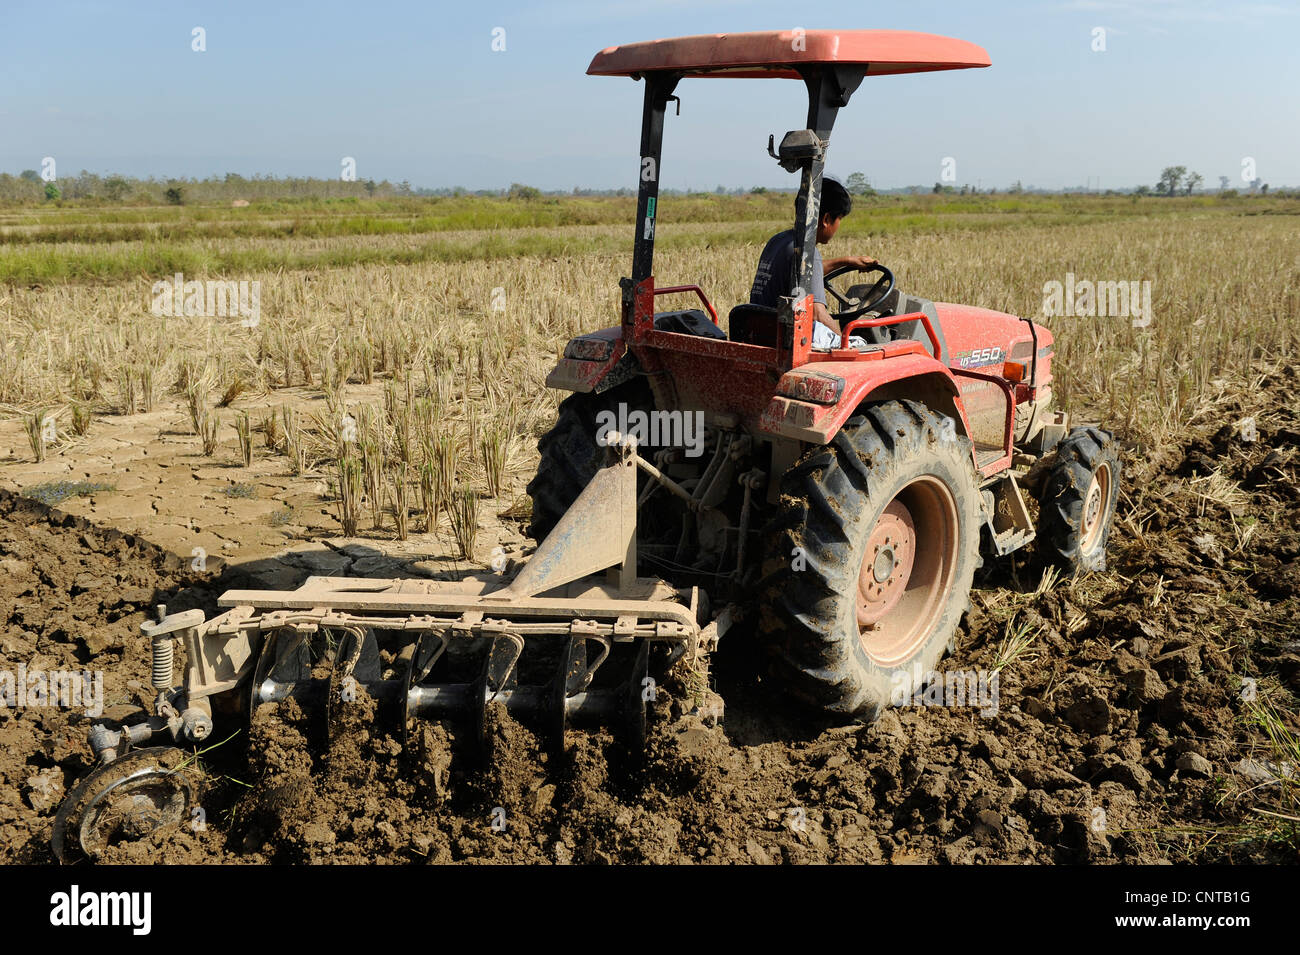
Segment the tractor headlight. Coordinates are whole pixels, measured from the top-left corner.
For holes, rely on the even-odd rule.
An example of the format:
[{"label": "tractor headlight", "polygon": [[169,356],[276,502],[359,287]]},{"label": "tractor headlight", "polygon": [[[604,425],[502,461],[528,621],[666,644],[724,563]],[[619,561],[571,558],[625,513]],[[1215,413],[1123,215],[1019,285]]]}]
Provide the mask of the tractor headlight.
[{"label": "tractor headlight", "polygon": [[783,396],[797,400],[827,405],[836,404],[842,395],[844,380],[838,376],[817,372],[799,372],[783,376],[777,393]]}]

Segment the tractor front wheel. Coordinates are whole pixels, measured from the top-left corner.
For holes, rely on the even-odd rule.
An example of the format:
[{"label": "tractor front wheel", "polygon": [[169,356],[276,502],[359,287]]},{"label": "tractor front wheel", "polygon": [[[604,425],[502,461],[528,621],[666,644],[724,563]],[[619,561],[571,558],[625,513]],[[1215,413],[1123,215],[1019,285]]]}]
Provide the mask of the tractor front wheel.
[{"label": "tractor front wheel", "polygon": [[1060,443],[1042,492],[1037,540],[1039,555],[1072,574],[1106,570],[1106,550],[1114,518],[1119,490],[1120,467],[1112,434],[1102,429],[1086,427],[1075,429]]},{"label": "tractor front wheel", "polygon": [[846,423],[830,444],[810,449],[783,478],[780,508],[766,530],[760,628],[772,653],[771,675],[797,699],[833,714],[874,718],[884,706],[916,691],[950,646],[967,606],[980,543],[980,497],[968,440],[943,427],[943,417],[918,402],[901,400],[872,405]]}]

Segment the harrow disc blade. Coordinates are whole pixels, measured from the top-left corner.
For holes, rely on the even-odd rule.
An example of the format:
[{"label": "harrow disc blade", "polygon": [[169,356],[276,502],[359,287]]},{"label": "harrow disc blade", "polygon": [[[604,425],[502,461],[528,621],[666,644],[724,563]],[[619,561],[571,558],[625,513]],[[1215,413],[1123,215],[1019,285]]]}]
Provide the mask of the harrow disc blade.
[{"label": "harrow disc blade", "polygon": [[367,628],[363,630],[346,630],[338,645],[330,671],[327,695],[327,725],[332,733],[345,713],[344,708],[357,702],[362,691],[373,696],[377,691],[382,695],[381,681],[382,667],[375,630]]},{"label": "harrow disc blade", "polygon": [[248,716],[250,726],[256,721],[257,711],[262,704],[280,701],[292,695],[309,692],[313,686],[311,652],[306,640],[299,634],[288,634],[282,631],[272,631],[264,637],[251,682]]},{"label": "harrow disc blade", "polygon": [[[411,688],[418,683],[432,663],[434,650],[430,645],[433,635],[426,632],[421,634],[415,643],[407,648],[401,655],[402,673],[399,702],[400,710],[399,715],[403,750],[410,754],[412,745],[412,730],[415,717],[411,707]],[[439,652],[442,645],[439,641]]]},{"label": "harrow disc blade", "polygon": [[569,698],[585,689],[587,684],[588,668],[586,640],[571,636],[566,642],[552,689],[551,703],[547,723],[549,741],[555,752],[563,753],[565,742],[565,732],[568,721]]},{"label": "harrow disc blade", "polygon": [[632,752],[639,753],[644,751],[647,739],[648,708],[646,703],[653,698],[654,686],[649,676],[650,643],[644,642],[637,649],[632,670],[626,685],[624,707],[624,728],[627,745]]},{"label": "harrow disc blade", "polygon": [[518,686],[517,666],[525,642],[515,634],[504,633],[494,637],[485,657],[482,671],[478,679],[473,685],[472,695],[477,705],[474,713],[473,742],[479,759],[487,759],[487,729],[489,709],[498,699],[503,699],[516,690]]},{"label": "harrow disc blade", "polygon": [[53,851],[61,863],[71,859],[70,842],[74,843],[87,858],[96,859],[112,844],[140,840],[161,829],[187,820],[196,801],[198,788],[194,778],[184,768],[186,754],[176,747],[152,747],[132,751],[98,768],[80,782],[69,795],[55,817],[53,829]]}]

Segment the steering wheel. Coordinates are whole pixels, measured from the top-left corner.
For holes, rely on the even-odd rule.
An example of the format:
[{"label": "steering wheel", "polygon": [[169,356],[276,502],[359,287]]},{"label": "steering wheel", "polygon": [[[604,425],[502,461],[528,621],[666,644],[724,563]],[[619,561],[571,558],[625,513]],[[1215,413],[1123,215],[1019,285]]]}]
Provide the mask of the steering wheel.
[{"label": "steering wheel", "polygon": [[[890,269],[879,263],[861,269],[853,265],[844,265],[824,274],[824,288],[838,303],[839,309],[831,314],[842,324],[860,317],[866,313],[875,310],[893,291],[895,283],[894,275]],[[832,279],[847,273],[856,271],[866,273],[881,272],[880,276],[862,296],[851,296],[843,295],[829,284]]]}]

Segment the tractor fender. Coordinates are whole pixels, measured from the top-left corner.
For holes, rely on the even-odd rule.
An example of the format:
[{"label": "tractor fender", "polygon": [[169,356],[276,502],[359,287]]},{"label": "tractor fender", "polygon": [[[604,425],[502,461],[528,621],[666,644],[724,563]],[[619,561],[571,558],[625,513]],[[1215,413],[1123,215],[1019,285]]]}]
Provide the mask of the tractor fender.
[{"label": "tractor fender", "polygon": [[629,352],[623,339],[621,327],[615,326],[579,336],[569,341],[562,357],[547,376],[545,385],[549,388],[581,393],[602,393],[627,381],[641,373],[640,366],[635,357]]},{"label": "tractor fender", "polygon": [[777,392],[760,418],[760,427],[767,433],[817,444],[829,443],[844,424],[863,404],[900,398],[909,398],[920,402],[938,413],[953,418],[958,434],[969,435],[969,424],[958,386],[951,371],[943,364],[927,354],[911,354],[875,361],[810,363],[786,373],[778,383]]}]

